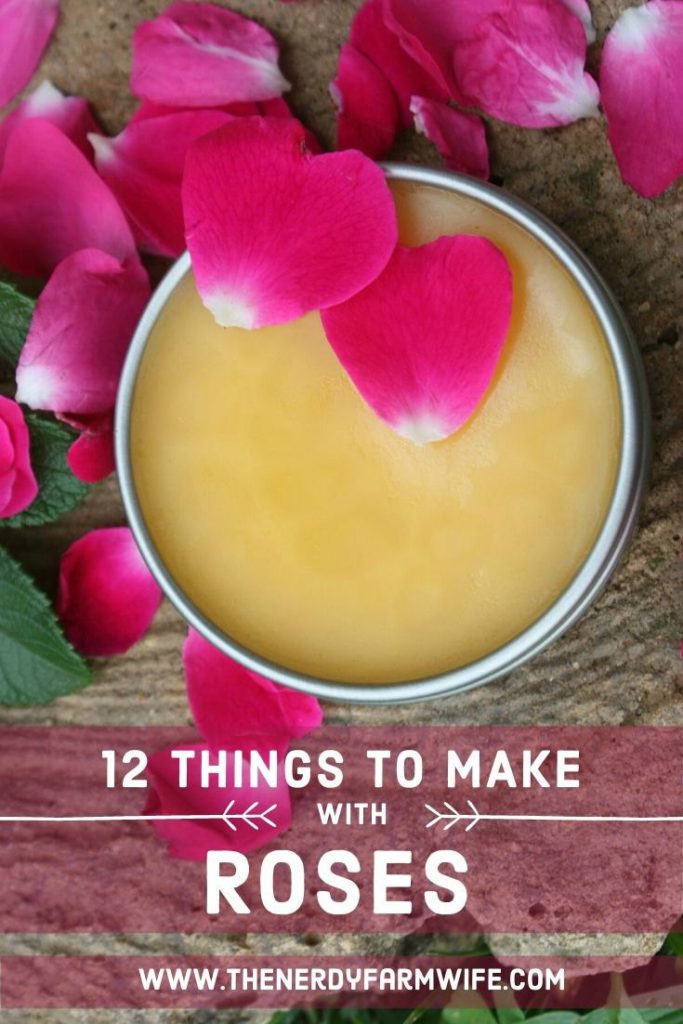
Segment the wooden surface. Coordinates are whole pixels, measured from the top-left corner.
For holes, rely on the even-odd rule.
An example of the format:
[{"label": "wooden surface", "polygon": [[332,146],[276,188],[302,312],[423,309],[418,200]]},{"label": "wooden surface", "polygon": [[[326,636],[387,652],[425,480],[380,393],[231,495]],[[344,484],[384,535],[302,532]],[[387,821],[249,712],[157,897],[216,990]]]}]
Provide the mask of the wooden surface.
[{"label": "wooden surface", "polygon": [[[328,707],[329,721],[455,721],[473,723],[683,723],[683,673],[678,647],[683,636],[680,568],[683,449],[681,434],[683,375],[681,364],[681,225],[683,190],[680,183],[657,201],[642,200],[620,182],[607,142],[603,120],[586,120],[567,128],[541,132],[490,124],[494,179],[535,205],[562,227],[594,261],[623,304],[641,345],[652,396],[655,450],[651,489],[634,545],[603,597],[579,625],[532,663],[503,681],[458,697],[396,709]],[[62,722],[179,723],[187,720],[179,650],[185,627],[175,612],[165,603],[149,635],[129,655],[98,664],[95,682],[88,690],[45,707],[20,711],[0,709],[0,721]],[[163,0],[62,0],[63,19],[36,81],[47,75],[63,90],[88,96],[107,131],[119,131],[135,105],[128,92],[129,40],[134,25],[164,8]],[[231,6],[260,20],[275,32],[282,44],[284,71],[293,84],[291,99],[294,109],[330,146],[334,144],[334,112],[326,87],[335,72],[338,50],[359,0],[316,0],[288,5],[272,0],[241,0]],[[95,488],[84,505],[58,524],[6,537],[11,549],[44,586],[54,592],[59,556],[69,542],[91,527],[120,523],[123,515],[114,479]],[[409,132],[397,143],[395,157],[440,166],[438,155],[426,141]],[[593,5],[600,37],[625,3],[601,0]]]}]

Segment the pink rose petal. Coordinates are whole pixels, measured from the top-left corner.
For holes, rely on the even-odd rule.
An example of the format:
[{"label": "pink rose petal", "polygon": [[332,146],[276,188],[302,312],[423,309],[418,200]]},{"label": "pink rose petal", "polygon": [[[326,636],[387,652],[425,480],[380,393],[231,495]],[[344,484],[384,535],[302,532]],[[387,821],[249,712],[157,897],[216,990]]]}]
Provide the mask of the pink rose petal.
[{"label": "pink rose petal", "polygon": [[599,95],[597,84],[584,70],[586,51],[586,37],[582,25],[564,4],[554,0],[505,0],[499,9],[480,22],[469,39],[459,43],[454,52],[456,76],[465,99],[491,116],[523,127],[538,128],[562,125],[596,114]]},{"label": "pink rose petal", "polygon": [[93,484],[101,481],[114,472],[115,468],[115,461],[111,417],[109,417],[109,426],[98,431],[87,429],[72,444],[67,454],[67,462],[73,474],[84,483]]},{"label": "pink rose petal", "polygon": [[609,139],[624,181],[644,197],[657,196],[683,174],[683,4],[678,0],[651,0],[644,5],[628,9],[622,13],[605,40],[600,78],[603,107],[607,117]]},{"label": "pink rose petal", "polygon": [[213,745],[232,748],[246,738],[256,740],[260,737],[267,737],[286,746],[290,740],[299,739],[322,723],[322,712],[319,702],[313,697],[279,686],[247,669],[219,651],[191,629],[183,647],[183,655],[189,703],[196,725],[203,737]]},{"label": "pink rose petal", "polygon": [[135,244],[128,224],[114,197],[83,154],[58,128],[41,118],[27,120],[18,125],[9,138],[0,177],[0,265],[16,273],[47,277],[62,259],[81,249],[92,248],[100,249],[122,261],[135,254]]},{"label": "pink rose petal", "polygon": [[133,37],[133,67],[131,77],[131,90],[134,95],[161,104],[176,106],[218,106],[233,102],[266,100],[280,95],[290,86],[278,68],[278,46],[270,33],[254,22],[234,12],[210,3],[177,2],[171,5],[163,14],[138,26]]},{"label": "pink rose petal", "polygon": [[445,104],[422,97],[412,97],[411,108],[414,115],[416,129],[434,143],[449,169],[484,179],[488,179],[490,172],[485,128],[481,119],[475,115],[465,113]]},{"label": "pink rose petal", "polygon": [[113,408],[121,369],[133,331],[150,295],[147,275],[135,257],[122,264],[110,254],[87,248],[67,257],[57,268],[39,297],[29,331],[17,368],[17,400],[33,408],[59,412],[85,414],[108,412]]},{"label": "pink rose petal", "polygon": [[9,102],[29,81],[37,67],[54,29],[59,15],[59,0],[4,0],[0,5],[0,108]]},{"label": "pink rose petal", "polygon": [[444,100],[449,100],[451,91],[436,61],[424,46],[419,51],[420,60],[410,53],[390,24],[389,12],[384,0],[366,0],[354,18],[350,29],[349,42],[354,49],[364,55],[390,83],[398,101],[402,127],[411,126],[410,100],[413,95],[422,95]]},{"label": "pink rose petal", "polygon": [[0,519],[10,517],[23,511],[33,502],[38,492],[38,486],[31,466],[30,455],[30,436],[21,408],[16,402],[4,396],[0,396]]},{"label": "pink rose petal", "polygon": [[356,150],[312,156],[306,149],[304,129],[294,118],[238,118],[195,144],[187,155],[183,200],[188,246],[202,299],[220,324],[251,328],[294,320],[305,313],[343,300],[367,285],[385,267],[398,237],[394,204],[382,170]]},{"label": "pink rose petal", "polygon": [[93,134],[89,137],[95,153],[95,164],[101,176],[117,199],[128,218],[139,246],[147,251],[164,256],[176,257],[185,249],[181,194],[182,176],[187,149],[198,139],[231,120],[231,115],[216,110],[194,110],[144,118],[130,124],[115,139]]},{"label": "pink rose petal", "polygon": [[84,655],[94,657],[107,657],[125,652],[140,640],[149,627],[161,601],[161,592],[146,566],[127,527],[93,530],[74,542],[61,558],[57,604],[57,614],[71,643]]},{"label": "pink rose petal", "polygon": [[[195,751],[195,756],[187,762],[187,787],[181,789],[178,784],[179,763],[169,748],[149,757],[148,772],[152,788],[143,813],[150,815],[189,815],[198,814],[217,815],[215,820],[152,821],[155,832],[167,843],[170,856],[182,859],[204,860],[209,850],[235,850],[248,853],[268,843],[290,827],[292,818],[290,794],[280,769],[276,788],[271,788],[262,782],[256,787],[227,785],[224,789],[215,775],[209,776],[207,788],[202,786],[200,759],[202,751],[210,755],[212,765],[218,762],[220,751],[205,744],[177,746],[173,750]],[[221,817],[227,811],[234,816],[242,814],[252,806],[252,814],[265,814],[268,820],[259,819],[257,829],[243,819],[232,817],[232,829]],[[234,752],[226,751],[226,779],[233,779]],[[244,758],[248,765],[251,754]]]},{"label": "pink rose petal", "polygon": [[590,44],[594,42],[596,38],[596,32],[592,20],[592,14],[587,0],[561,0],[565,5],[579,20],[583,25],[587,41]]},{"label": "pink rose petal", "polygon": [[330,90],[337,107],[337,149],[357,149],[374,159],[382,158],[392,146],[399,125],[400,113],[396,97],[389,83],[382,73],[371,61],[348,43],[341,48],[337,76],[330,86]]},{"label": "pink rose petal", "polygon": [[442,440],[463,425],[476,409],[492,379],[509,326],[512,300],[511,274],[504,256],[487,239],[465,235],[441,238],[415,249],[399,245],[386,270],[364,291],[343,304],[321,313],[328,339],[349,376],[369,405],[397,432],[418,443]]},{"label": "pink rose petal", "polygon": [[45,81],[0,123],[0,165],[1,165],[10,135],[25,119],[41,118],[50,122],[61,131],[90,159],[91,149],[87,139],[88,133],[99,130],[87,102],[83,98],[65,96],[49,81]]}]

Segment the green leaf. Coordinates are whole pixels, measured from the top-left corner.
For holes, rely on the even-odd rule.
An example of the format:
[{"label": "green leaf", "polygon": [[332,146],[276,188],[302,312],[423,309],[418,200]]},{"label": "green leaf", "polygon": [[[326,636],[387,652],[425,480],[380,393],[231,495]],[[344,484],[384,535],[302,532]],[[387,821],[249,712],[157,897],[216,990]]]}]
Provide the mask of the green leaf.
[{"label": "green leaf", "polygon": [[15,368],[29,328],[35,305],[35,301],[20,293],[13,285],[6,282],[0,282],[0,359],[11,369]]},{"label": "green leaf", "polygon": [[15,527],[36,526],[53,521],[72,509],[82,501],[89,489],[88,485],[81,482],[73,475],[66,461],[67,452],[76,437],[75,433],[57,421],[41,417],[30,413],[26,418],[31,438],[31,463],[39,485],[39,494],[33,503],[23,512],[13,517],[0,521],[0,526]]},{"label": "green leaf", "polygon": [[0,547],[0,704],[19,706],[46,703],[57,697],[85,687],[90,682],[91,672],[87,665],[66,641],[47,599],[23,570],[4,549]]}]

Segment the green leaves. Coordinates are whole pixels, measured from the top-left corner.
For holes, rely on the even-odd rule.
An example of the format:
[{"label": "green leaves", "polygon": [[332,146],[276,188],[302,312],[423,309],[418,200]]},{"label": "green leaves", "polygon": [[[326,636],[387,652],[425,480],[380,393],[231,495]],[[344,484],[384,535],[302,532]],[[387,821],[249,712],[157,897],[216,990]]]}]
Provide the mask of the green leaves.
[{"label": "green leaves", "polygon": [[73,650],[64,637],[47,599],[6,551],[0,547],[0,704],[19,706],[46,703],[57,697],[84,688],[91,681],[91,672],[84,660]]},{"label": "green leaves", "polygon": [[11,369],[15,369],[25,339],[29,328],[35,305],[35,301],[18,292],[15,287],[5,282],[0,282],[0,359]]},{"label": "green leaves", "polygon": [[75,478],[66,461],[67,451],[77,435],[57,421],[44,418],[35,414],[30,414],[26,416],[31,438],[31,463],[39,485],[39,495],[28,509],[16,516],[0,521],[0,526],[15,527],[36,526],[55,520],[78,505],[88,492],[88,486]]}]

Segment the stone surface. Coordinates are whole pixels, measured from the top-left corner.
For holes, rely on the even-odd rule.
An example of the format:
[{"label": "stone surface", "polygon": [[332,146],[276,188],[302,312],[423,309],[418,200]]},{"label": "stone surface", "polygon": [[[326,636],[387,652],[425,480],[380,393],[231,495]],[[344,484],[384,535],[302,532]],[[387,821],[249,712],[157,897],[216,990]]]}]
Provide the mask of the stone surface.
[{"label": "stone surface", "polygon": [[[594,608],[566,637],[506,680],[454,698],[398,708],[327,707],[328,721],[368,723],[405,722],[619,724],[683,724],[683,675],[678,645],[681,639],[681,515],[683,456],[681,397],[683,393],[681,239],[682,183],[657,200],[643,201],[620,182],[606,139],[604,121],[595,119],[561,129],[533,133],[494,123],[489,126],[494,179],[547,214],[577,242],[601,271],[623,305],[641,347],[653,399],[654,450],[651,487],[635,541],[612,582]],[[129,656],[99,664],[92,688],[46,707],[22,710],[0,709],[0,723],[125,723],[178,724],[188,722],[179,651],[185,626],[166,603],[149,634]],[[135,106],[128,92],[129,38],[134,25],[164,8],[163,0],[63,0],[60,26],[35,81],[48,76],[63,90],[88,96],[107,131],[119,131]],[[327,146],[334,143],[334,115],[326,86],[335,73],[337,52],[360,0],[314,0],[284,4],[274,0],[234,0],[230,6],[265,23],[282,43],[284,72],[293,84],[291,105]],[[91,527],[121,523],[124,517],[114,480],[95,488],[84,505],[58,524],[1,538],[52,594],[60,555],[72,540]],[[408,133],[397,142],[394,158],[440,167],[436,153],[425,140]],[[205,1021],[207,1014],[87,1014],[88,1021]],[[594,0],[593,7],[600,40],[626,1]],[[197,948],[198,940],[155,941],[154,950]],[[41,949],[60,949],[66,940],[44,938]],[[599,42],[591,51],[591,67],[596,71]],[[60,1021],[84,1019],[78,1014],[59,1014]],[[23,1014],[22,1021],[44,1020],[44,1015]],[[0,951],[8,953],[13,944],[4,939]],[[93,948],[84,940],[71,951]],[[140,938],[131,944],[148,949]]]}]

